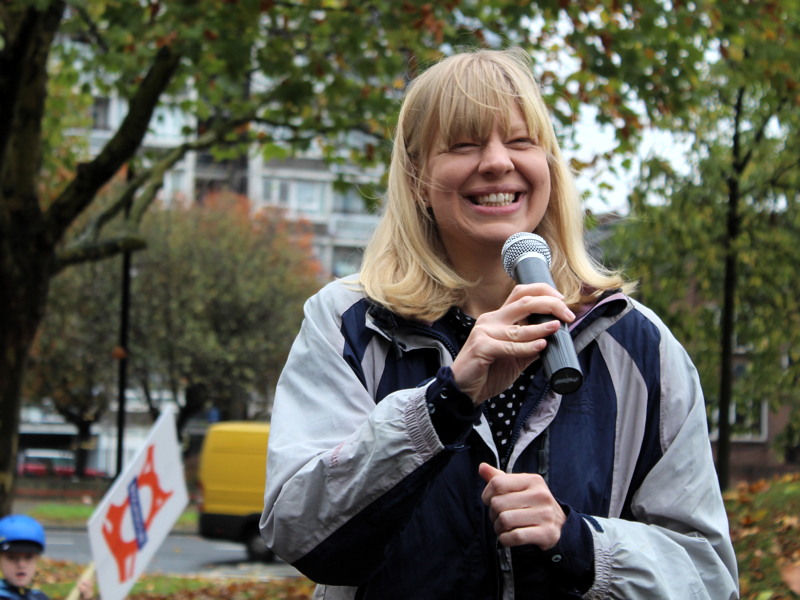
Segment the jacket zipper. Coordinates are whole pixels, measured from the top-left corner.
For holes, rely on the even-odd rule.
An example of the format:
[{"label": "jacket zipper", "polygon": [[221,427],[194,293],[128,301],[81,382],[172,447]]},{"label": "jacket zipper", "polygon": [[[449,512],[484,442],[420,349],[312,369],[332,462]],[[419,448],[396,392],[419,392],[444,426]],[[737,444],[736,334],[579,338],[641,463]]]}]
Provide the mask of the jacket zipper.
[{"label": "jacket zipper", "polygon": [[521,430],[525,423],[528,419],[538,407],[551,388],[548,382],[544,387],[535,401],[525,413],[520,415],[512,435],[509,446],[504,456],[502,461],[507,469],[511,454],[521,434]]},{"label": "jacket zipper", "polygon": [[[538,407],[550,389],[549,383],[546,383],[536,400],[519,420],[514,430],[509,447],[502,461],[507,468],[512,451],[518,440],[525,422]],[[431,327],[421,327],[406,323],[405,328],[412,332],[424,335],[440,342],[450,354],[454,360],[458,351],[447,337]],[[500,570],[499,586],[498,593],[501,598],[505,585],[505,580],[512,570],[510,555],[507,548],[501,546],[498,541],[496,546]],[[394,343],[394,334],[389,335]]]}]

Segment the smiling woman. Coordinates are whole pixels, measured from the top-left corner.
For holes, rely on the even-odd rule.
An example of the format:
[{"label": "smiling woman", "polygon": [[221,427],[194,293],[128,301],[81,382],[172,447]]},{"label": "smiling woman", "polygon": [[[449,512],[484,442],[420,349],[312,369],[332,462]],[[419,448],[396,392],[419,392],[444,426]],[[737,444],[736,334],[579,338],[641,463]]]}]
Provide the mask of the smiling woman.
[{"label": "smiling woman", "polygon": [[[399,115],[383,217],[370,243],[359,275],[330,283],[306,303],[305,318],[278,383],[271,422],[262,535],[269,548],[319,584],[315,598],[383,600],[631,598],[668,599],[737,597],[736,564],[708,440],[703,396],[695,370],[685,352],[657,316],[627,295],[633,287],[589,258],[584,240],[581,203],[533,75],[530,57],[519,50],[463,52],[432,66],[411,83]],[[504,269],[500,250],[514,234],[537,232],[552,252],[552,284],[539,282],[516,285]],[[552,389],[540,359],[567,323],[585,383],[561,395]]]},{"label": "smiling woman", "polygon": [[[385,213],[364,256],[360,280],[369,296],[405,316],[436,321],[454,305],[462,304],[467,290],[479,287],[496,291],[493,304],[500,305],[510,290],[510,281],[495,261],[506,238],[517,231],[537,231],[555,249],[552,268],[556,284],[570,306],[593,300],[604,290],[625,286],[619,275],[607,272],[588,257],[583,240],[583,212],[571,172],[561,153],[552,123],[533,74],[529,56],[514,48],[498,55],[468,52],[448,58],[446,69],[437,65],[420,75],[410,86],[400,114],[391,163]],[[472,249],[480,264],[464,261],[457,268],[453,263],[472,242],[466,235],[460,248],[447,251],[434,210],[429,212],[428,190],[449,190],[489,198],[492,193],[514,193],[515,199],[505,213],[486,212],[502,218],[480,221],[481,235],[492,247]],[[443,158],[463,156],[465,164],[469,157],[480,157],[485,176],[462,183],[472,188],[453,188],[458,182],[434,178],[430,170]],[[493,135],[503,145],[499,146],[487,145]],[[523,169],[509,163],[514,155]]]}]

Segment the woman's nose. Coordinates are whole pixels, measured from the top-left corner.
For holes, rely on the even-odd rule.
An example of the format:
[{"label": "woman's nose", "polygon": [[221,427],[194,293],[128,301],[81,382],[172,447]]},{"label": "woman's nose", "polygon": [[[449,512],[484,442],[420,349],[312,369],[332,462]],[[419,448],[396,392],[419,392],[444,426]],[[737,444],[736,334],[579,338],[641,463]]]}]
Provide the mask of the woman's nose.
[{"label": "woman's nose", "polygon": [[514,165],[511,159],[508,148],[502,142],[495,140],[490,140],[484,147],[482,152],[481,161],[479,168],[482,173],[491,174],[502,174],[514,169]]}]

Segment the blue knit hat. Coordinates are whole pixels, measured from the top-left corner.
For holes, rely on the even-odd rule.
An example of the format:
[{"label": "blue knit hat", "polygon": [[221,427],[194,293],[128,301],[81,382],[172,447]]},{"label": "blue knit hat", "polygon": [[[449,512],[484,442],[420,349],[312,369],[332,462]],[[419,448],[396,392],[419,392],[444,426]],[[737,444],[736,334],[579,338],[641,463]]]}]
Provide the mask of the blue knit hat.
[{"label": "blue knit hat", "polygon": [[45,533],[43,527],[34,519],[25,515],[9,515],[0,519],[0,552],[16,552],[41,554],[45,547]]}]

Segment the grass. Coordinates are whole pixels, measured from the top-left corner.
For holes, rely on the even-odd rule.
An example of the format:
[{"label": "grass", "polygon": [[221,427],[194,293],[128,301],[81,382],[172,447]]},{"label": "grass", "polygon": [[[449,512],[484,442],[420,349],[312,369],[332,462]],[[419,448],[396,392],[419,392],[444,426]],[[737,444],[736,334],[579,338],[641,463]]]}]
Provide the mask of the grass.
[{"label": "grass", "polygon": [[[738,486],[725,495],[732,537],[738,560],[742,600],[786,600],[800,598],[800,473]],[[195,578],[145,575],[136,585],[129,596],[130,600],[189,600],[212,599],[247,600],[257,598],[265,600],[307,600],[311,598],[314,584],[303,578],[265,582],[247,581],[224,581]],[[49,561],[44,558],[38,583],[52,598],[64,597],[82,572],[82,566],[58,561]],[[93,510],[91,506],[44,502],[32,506],[30,514],[48,524],[75,522],[85,523]],[[190,507],[182,518],[185,526],[196,528],[196,512]]]},{"label": "grass", "polygon": [[781,600],[800,597],[800,473],[740,486],[725,496],[730,521],[731,533],[739,564],[741,597],[750,600]]},{"label": "grass", "polygon": [[[205,578],[155,575],[143,575],[127,596],[128,600],[256,600],[310,600],[313,592],[314,584],[304,578],[293,578],[271,581],[218,580]],[[44,556],[40,562],[34,586],[39,588],[52,598],[64,598],[71,590],[83,571],[83,567],[70,562],[49,560]]]},{"label": "grass", "polygon": [[[78,523],[82,528],[86,524],[96,508],[94,505],[75,502],[56,502],[48,501],[33,504],[27,513],[34,518],[40,521],[47,527],[73,526]],[[178,519],[175,526],[178,530],[185,530],[196,531],[198,516],[196,508],[190,505]]]},{"label": "grass", "polygon": [[[300,600],[310,600],[314,587],[313,583],[303,577],[269,581],[227,580],[207,578],[144,574],[127,595],[128,600]],[[26,509],[27,514],[41,521],[45,527],[85,527],[96,507],[92,505],[75,502],[63,502],[44,501],[31,503]],[[34,584],[52,598],[66,598],[86,567],[67,561],[51,560],[45,555],[40,560],[37,577]],[[176,523],[176,529],[197,532],[197,509],[190,505]]]}]

